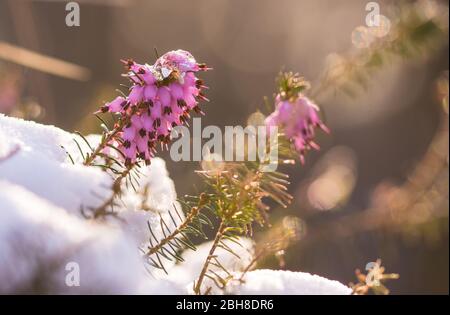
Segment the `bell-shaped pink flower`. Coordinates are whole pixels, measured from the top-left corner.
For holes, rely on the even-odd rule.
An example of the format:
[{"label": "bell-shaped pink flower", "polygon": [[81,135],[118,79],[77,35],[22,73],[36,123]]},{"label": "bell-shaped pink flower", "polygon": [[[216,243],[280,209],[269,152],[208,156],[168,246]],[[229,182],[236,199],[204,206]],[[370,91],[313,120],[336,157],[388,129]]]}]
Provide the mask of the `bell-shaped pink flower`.
[{"label": "bell-shaped pink flower", "polygon": [[131,89],[130,93],[128,97],[129,101],[132,105],[135,105],[143,101],[144,97],[144,87],[139,85],[134,85]]},{"label": "bell-shaped pink flower", "polygon": [[282,128],[287,138],[291,140],[295,149],[299,154],[301,162],[304,163],[304,157],[307,151],[311,149],[316,149],[317,151],[320,147],[314,142],[315,135],[315,131],[317,128],[321,129],[327,133],[329,133],[329,129],[324,125],[319,116],[319,108],[309,99],[300,93],[298,93],[297,98],[293,99],[283,100],[281,95],[277,95],[276,100],[275,111],[266,118],[265,122],[266,126],[278,126]]}]

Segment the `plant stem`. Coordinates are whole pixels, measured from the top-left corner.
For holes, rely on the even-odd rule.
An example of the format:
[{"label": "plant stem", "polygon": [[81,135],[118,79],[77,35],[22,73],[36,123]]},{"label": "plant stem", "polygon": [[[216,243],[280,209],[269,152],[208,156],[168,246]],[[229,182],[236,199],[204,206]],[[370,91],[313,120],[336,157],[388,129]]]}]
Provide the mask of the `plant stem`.
[{"label": "plant stem", "polygon": [[132,169],[134,165],[133,163],[131,166],[130,166],[117,177],[114,181],[112,188],[113,191],[110,197],[101,205],[95,209],[93,217],[95,219],[103,215],[107,214],[107,208],[113,203],[116,196],[120,194],[121,190],[121,183],[124,178],[129,174]]},{"label": "plant stem", "polygon": [[135,114],[136,109],[133,109],[132,113],[128,116],[127,116],[120,118],[113,130],[112,130],[104,137],[100,143],[92,153],[88,155],[83,163],[83,164],[87,166],[91,165],[94,160],[119,132],[121,132],[124,126],[125,126],[129,123],[130,119],[131,116]]},{"label": "plant stem", "polygon": [[148,251],[146,255],[149,256],[157,252],[164,246],[172,240],[179,234],[190,224],[200,211],[200,207],[193,207],[186,219],[183,222],[183,223],[168,236],[160,241],[157,245],[153,247]]},{"label": "plant stem", "polygon": [[83,163],[84,165],[89,166],[94,160],[103,150],[108,144],[114,138],[116,134],[122,130],[124,124],[122,123],[121,123],[113,130],[104,137],[100,143],[92,153],[88,155]]},{"label": "plant stem", "polygon": [[209,265],[211,260],[214,256],[215,251],[217,248],[225,232],[227,227],[224,221],[222,220],[220,224],[219,228],[217,232],[212,246],[206,259],[201,272],[197,281],[194,287],[194,292],[197,296],[201,294],[201,286],[205,276],[208,270]]}]

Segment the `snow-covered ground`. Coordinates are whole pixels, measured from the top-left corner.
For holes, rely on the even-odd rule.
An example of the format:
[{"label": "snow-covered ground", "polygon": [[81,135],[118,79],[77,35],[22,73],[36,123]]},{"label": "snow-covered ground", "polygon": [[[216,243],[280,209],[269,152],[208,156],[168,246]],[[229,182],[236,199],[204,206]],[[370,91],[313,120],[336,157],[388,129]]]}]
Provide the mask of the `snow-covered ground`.
[{"label": "snow-covered ground", "polygon": [[[144,191],[127,191],[123,197],[123,207],[118,209],[123,220],[111,219],[100,221],[89,220],[82,216],[81,208],[94,207],[99,205],[110,196],[112,181],[109,175],[97,168],[71,163],[61,145],[76,158],[77,154],[73,140],[77,136],[54,127],[0,115],[0,293],[52,293],[75,294],[79,293],[158,294],[184,294],[189,293],[209,249],[207,243],[199,246],[196,252],[186,250],[183,254],[185,263],[167,265],[169,276],[159,272],[150,272],[145,268],[139,247],[145,246],[149,233],[146,222],[157,228],[159,221],[158,212],[163,214],[174,206],[178,207],[174,183],[169,176],[163,160],[156,158],[144,172],[146,176],[141,177],[141,187],[149,187]],[[239,294],[348,294],[352,291],[341,283],[306,273],[266,270],[255,270],[246,274],[243,283],[232,283],[226,293]],[[242,260],[236,260],[224,251],[218,253],[228,268],[238,273],[252,257],[252,240],[244,240],[244,248],[236,248]],[[79,286],[70,286],[74,268],[73,263],[78,264],[80,277]],[[142,211],[137,193],[147,193],[147,207],[153,211]]]}]

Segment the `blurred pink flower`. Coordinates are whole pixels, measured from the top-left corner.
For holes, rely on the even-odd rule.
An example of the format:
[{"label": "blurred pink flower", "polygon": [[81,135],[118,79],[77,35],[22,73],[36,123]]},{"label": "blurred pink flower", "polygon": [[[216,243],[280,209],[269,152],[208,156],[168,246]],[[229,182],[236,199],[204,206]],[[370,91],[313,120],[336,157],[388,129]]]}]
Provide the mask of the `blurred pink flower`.
[{"label": "blurred pink flower", "polygon": [[304,164],[304,157],[307,151],[313,148],[317,150],[321,147],[314,142],[316,128],[319,128],[329,134],[329,129],[324,125],[319,116],[319,107],[306,97],[299,92],[295,98],[290,97],[289,100],[283,100],[282,96],[279,93],[276,98],[276,102],[275,111],[266,118],[265,122],[266,126],[277,126],[282,127],[287,138],[290,139],[299,155],[302,164]]}]

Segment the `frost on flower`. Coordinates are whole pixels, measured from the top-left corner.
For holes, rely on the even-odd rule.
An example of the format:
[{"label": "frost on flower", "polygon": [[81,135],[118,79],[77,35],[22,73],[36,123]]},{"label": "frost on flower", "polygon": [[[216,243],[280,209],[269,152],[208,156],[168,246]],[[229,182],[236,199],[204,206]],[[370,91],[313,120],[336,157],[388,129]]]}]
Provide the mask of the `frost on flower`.
[{"label": "frost on flower", "polygon": [[126,75],[132,84],[128,96],[119,96],[101,108],[99,112],[110,112],[117,113],[120,117],[120,126],[116,126],[118,131],[109,144],[120,150],[125,156],[125,164],[130,165],[138,159],[142,160],[149,164],[156,151],[157,144],[166,145],[170,142],[170,133],[174,127],[185,124],[190,117],[192,111],[202,113],[198,102],[202,100],[207,100],[202,91],[205,87],[202,81],[195,76],[198,71],[205,71],[209,69],[203,64],[199,64],[189,52],[182,50],[168,52],[157,59],[154,65],[139,64],[132,60],[123,61],[127,71]]},{"label": "frost on flower", "polygon": [[317,127],[329,134],[329,130],[321,120],[319,116],[319,107],[304,95],[303,96],[302,91],[307,88],[307,83],[295,74],[289,73],[282,73],[279,79],[279,92],[276,96],[275,101],[275,111],[268,116],[265,122],[268,127],[273,126],[278,126],[282,127],[286,137],[291,141],[295,149],[299,154],[301,162],[304,163],[304,157],[307,151],[313,149],[319,150],[319,145],[314,142],[315,135]]}]

